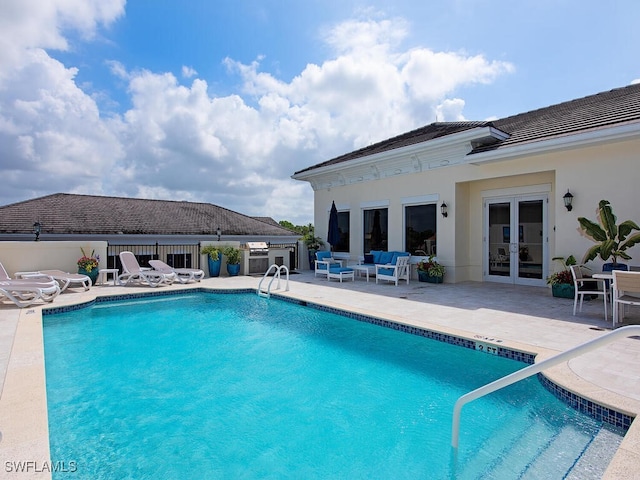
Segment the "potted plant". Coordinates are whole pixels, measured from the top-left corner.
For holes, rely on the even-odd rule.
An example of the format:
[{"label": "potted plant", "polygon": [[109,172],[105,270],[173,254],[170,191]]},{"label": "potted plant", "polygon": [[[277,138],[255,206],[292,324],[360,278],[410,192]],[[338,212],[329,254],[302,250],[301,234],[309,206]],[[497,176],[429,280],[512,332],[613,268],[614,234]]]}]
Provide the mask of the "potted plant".
[{"label": "potted plant", "polygon": [[209,272],[210,277],[218,277],[220,273],[221,262],[221,258],[220,251],[218,247],[213,245],[207,245],[201,249],[201,254],[207,255]]},{"label": "potted plant", "polygon": [[566,258],[564,257],[554,257],[552,260],[559,262],[562,268],[551,275],[547,279],[547,284],[551,285],[552,289],[552,296],[560,298],[568,298],[573,299],[575,296],[575,288],[572,274],[569,267],[577,264],[575,257],[571,255]]},{"label": "potted plant", "polygon": [[310,224],[307,231],[301,238],[308,250],[309,257],[309,261],[310,269],[314,270],[315,253],[319,250],[324,246],[324,241],[320,238],[315,236],[314,231],[313,225]]},{"label": "potted plant", "polygon": [[584,254],[583,263],[594,259],[599,256],[604,262],[602,271],[621,270],[627,270],[626,264],[618,263],[618,257],[629,261],[632,257],[625,252],[640,241],[640,233],[631,234],[635,230],[640,232],[640,228],[634,221],[628,220],[616,225],[617,219],[608,200],[600,200],[597,212],[598,223],[594,222],[583,217],[579,217],[578,221],[583,234],[596,243]]},{"label": "potted plant", "polygon": [[86,275],[91,279],[92,285],[95,285],[99,272],[99,256],[95,255],[95,250],[91,252],[90,256],[86,255],[83,248],[81,248],[82,256],[77,262],[78,272],[80,274]]},{"label": "potted plant", "polygon": [[237,276],[240,270],[241,254],[240,249],[231,246],[227,246],[222,250],[222,254],[226,257],[227,271],[230,276]]},{"label": "potted plant", "polygon": [[430,255],[427,260],[423,260],[419,262],[417,267],[418,273],[419,281],[423,282],[436,283],[443,283],[443,280],[445,272],[445,267],[437,262],[434,258],[434,255]]}]

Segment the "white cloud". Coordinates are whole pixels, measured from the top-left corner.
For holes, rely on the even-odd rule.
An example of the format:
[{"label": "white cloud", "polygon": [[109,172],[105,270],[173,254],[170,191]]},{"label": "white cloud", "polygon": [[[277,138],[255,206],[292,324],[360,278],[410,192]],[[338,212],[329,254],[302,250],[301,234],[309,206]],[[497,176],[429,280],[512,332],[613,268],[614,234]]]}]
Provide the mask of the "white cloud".
[{"label": "white cloud", "polygon": [[188,66],[182,66],[182,76],[185,78],[191,78],[197,75],[197,71],[193,68]]},{"label": "white cloud", "polygon": [[[76,28],[89,38],[98,24],[111,22],[122,14],[123,1],[59,1],[22,3],[0,10],[0,27],[10,16],[12,31],[23,33],[14,45],[5,33],[0,34],[0,46],[11,44],[12,53],[0,55],[0,125],[0,147],[6,155],[0,167],[9,184],[4,198],[24,199],[23,184],[32,185],[31,196],[59,192],[86,192],[211,202],[250,215],[267,215],[305,225],[313,219],[313,194],[308,184],[289,179],[292,173],[316,163],[435,120],[463,120],[464,100],[447,97],[463,85],[488,83],[514,69],[510,64],[458,53],[436,52],[423,48],[401,49],[410,26],[404,19],[353,20],[334,25],[323,37],[336,55],[320,64],[309,64],[288,83],[260,70],[262,57],[247,65],[229,58],[225,60],[230,73],[240,75],[243,91],[225,96],[211,96],[206,80],[198,78],[194,67],[182,66],[181,79],[191,79],[191,85],[182,84],[172,73],[150,72],[141,66],[129,72],[119,60],[106,61],[115,78],[128,82],[131,108],[120,116],[104,119],[94,100],[75,83],[76,69],[68,67],[47,55],[45,48],[67,48],[64,28]],[[33,18],[26,13],[38,11]]]}]

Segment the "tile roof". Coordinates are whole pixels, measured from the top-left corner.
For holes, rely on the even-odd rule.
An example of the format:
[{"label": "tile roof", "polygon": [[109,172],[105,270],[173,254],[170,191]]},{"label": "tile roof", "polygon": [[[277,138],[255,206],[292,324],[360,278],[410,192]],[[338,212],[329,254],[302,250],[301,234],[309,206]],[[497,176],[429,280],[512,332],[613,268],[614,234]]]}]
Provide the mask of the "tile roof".
[{"label": "tile roof", "polygon": [[21,233],[32,233],[34,221],[39,221],[42,225],[42,234],[79,234],[108,235],[112,234],[197,235],[215,235],[218,226],[224,235],[296,236],[293,232],[276,224],[273,220],[267,221],[241,214],[213,204],[181,201],[151,200],[143,199],[58,193],[0,207],[0,233],[10,234]]},{"label": "tile roof", "polygon": [[398,136],[334,158],[296,172],[297,174],[399,148],[427,141],[479,127],[492,127],[508,134],[508,138],[490,145],[477,146],[469,155],[485,151],[501,149],[530,142],[545,140],[563,136],[597,130],[627,123],[640,123],[640,84],[635,84],[574,100],[493,121],[437,122]]}]

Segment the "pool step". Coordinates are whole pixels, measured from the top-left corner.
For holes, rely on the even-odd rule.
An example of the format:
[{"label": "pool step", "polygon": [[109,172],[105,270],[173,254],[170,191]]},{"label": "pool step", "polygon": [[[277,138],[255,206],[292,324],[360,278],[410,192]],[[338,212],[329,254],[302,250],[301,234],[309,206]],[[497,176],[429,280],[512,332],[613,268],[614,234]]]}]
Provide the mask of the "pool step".
[{"label": "pool step", "polygon": [[[506,417],[504,422],[509,425],[491,430],[491,436],[486,438],[479,449],[459,469],[457,477],[462,479],[471,478],[499,478],[490,476],[492,472],[499,472],[500,469],[504,470],[503,460],[507,457],[513,466],[512,470],[521,471],[531,459],[526,455],[524,459],[521,451],[515,454],[514,450],[519,443],[531,447],[540,437],[540,433],[537,429],[536,425],[526,414]],[[520,465],[514,465],[512,460],[516,460]],[[511,457],[517,454],[517,460]],[[544,437],[549,436],[546,431]],[[538,450],[533,453],[537,454]]]}]

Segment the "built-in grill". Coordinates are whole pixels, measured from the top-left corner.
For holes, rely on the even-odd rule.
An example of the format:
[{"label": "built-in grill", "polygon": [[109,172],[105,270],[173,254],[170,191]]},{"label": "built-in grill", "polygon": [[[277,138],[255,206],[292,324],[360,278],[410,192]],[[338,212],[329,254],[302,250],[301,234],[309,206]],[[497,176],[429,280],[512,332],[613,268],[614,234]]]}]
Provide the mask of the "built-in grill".
[{"label": "built-in grill", "polygon": [[268,246],[266,242],[247,242],[246,244],[249,251],[249,256],[264,256],[268,255],[269,250]]}]

